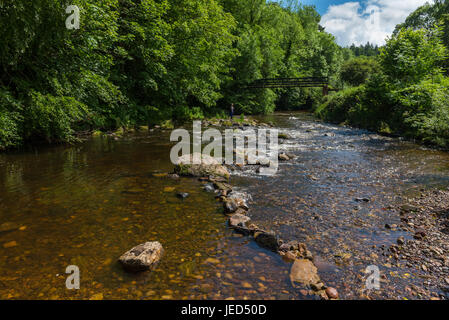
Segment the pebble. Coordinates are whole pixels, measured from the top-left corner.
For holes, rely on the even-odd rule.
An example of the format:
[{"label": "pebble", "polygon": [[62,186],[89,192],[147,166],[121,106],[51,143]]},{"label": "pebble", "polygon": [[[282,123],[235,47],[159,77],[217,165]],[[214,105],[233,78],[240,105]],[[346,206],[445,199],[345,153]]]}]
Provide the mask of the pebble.
[{"label": "pebble", "polygon": [[332,287],[327,287],[325,291],[327,295],[330,299],[338,299],[339,295],[337,290],[336,289]]},{"label": "pebble", "polygon": [[207,264],[207,263],[214,264],[219,264],[220,262],[221,261],[215,258],[208,258],[202,263]]},{"label": "pebble", "polygon": [[180,199],[185,199],[185,198],[189,197],[189,193],[177,193],[177,197],[182,198]]},{"label": "pebble", "polygon": [[3,246],[4,248],[8,248],[15,247],[18,245],[16,241],[9,241],[11,242],[4,243]]},{"label": "pebble", "polygon": [[103,293],[97,293],[99,294],[95,294],[90,297],[89,300],[103,300]]}]

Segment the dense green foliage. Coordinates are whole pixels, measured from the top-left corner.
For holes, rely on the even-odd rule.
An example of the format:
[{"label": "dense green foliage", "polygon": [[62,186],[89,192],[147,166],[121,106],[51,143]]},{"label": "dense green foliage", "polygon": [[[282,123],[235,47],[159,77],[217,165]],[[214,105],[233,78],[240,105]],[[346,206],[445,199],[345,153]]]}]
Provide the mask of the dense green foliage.
[{"label": "dense green foliage", "polygon": [[352,44],[349,48],[353,53],[356,57],[362,56],[366,56],[370,57],[373,56],[377,56],[379,53],[380,49],[378,45],[370,44],[372,43],[368,42],[364,45],[355,46],[357,45]]},{"label": "dense green foliage", "polygon": [[349,117],[349,113],[352,112],[358,107],[361,101],[361,95],[364,94],[364,89],[363,85],[358,87],[351,87],[326,97],[324,103],[315,111],[319,116],[325,120],[334,122],[339,123],[345,122]]},{"label": "dense green foliage", "polygon": [[349,124],[381,132],[399,134],[443,147],[449,147],[449,78],[447,74],[449,64],[448,23],[449,1],[438,1],[433,5],[425,5],[410,15],[406,22],[398,27],[393,35],[381,50],[377,59],[380,68],[373,68],[366,82],[348,81],[347,66],[342,67],[342,79],[353,85],[365,84],[355,87],[351,87],[328,97],[325,101],[317,110],[317,114],[324,119],[338,123],[344,122]]},{"label": "dense green foliage", "polygon": [[449,1],[445,0],[434,0],[433,3],[427,3],[416,10],[409,15],[406,19],[404,23],[397,25],[394,34],[397,34],[401,29],[406,28],[410,28],[414,30],[420,29],[424,29],[429,30],[433,28],[435,24],[440,23],[444,15],[449,13]]},{"label": "dense green foliage", "polygon": [[349,60],[344,63],[341,69],[341,80],[345,83],[354,86],[358,86],[364,84],[369,78],[372,74],[376,73],[379,69],[379,65],[376,59],[374,58],[364,56],[360,56]]},{"label": "dense green foliage", "polygon": [[[275,77],[328,76],[334,84],[339,84],[339,70],[345,57],[345,51],[335,44],[334,38],[319,26],[320,17],[312,7],[298,5],[298,1],[275,3],[259,0],[76,0],[69,1],[57,0],[10,1],[0,0],[0,149],[16,146],[30,140],[59,141],[73,141],[75,131],[99,129],[110,130],[117,128],[197,118],[210,115],[227,113],[230,103],[235,103],[237,111],[247,114],[272,112],[276,108],[299,108],[305,105],[316,105],[320,100],[320,89],[274,90],[243,90],[245,86],[256,79]],[[69,30],[64,26],[68,15],[65,8],[70,4],[80,7],[80,30]]]}]

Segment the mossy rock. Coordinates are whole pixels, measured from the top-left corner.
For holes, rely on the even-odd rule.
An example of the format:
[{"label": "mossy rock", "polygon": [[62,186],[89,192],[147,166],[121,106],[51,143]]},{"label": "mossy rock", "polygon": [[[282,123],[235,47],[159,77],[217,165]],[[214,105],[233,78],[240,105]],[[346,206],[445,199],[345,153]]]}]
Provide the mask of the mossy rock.
[{"label": "mossy rock", "polygon": [[114,133],[116,136],[120,136],[119,137],[124,135],[125,131],[123,127],[121,127],[115,131]]},{"label": "mossy rock", "polygon": [[173,120],[167,120],[163,122],[160,125],[160,126],[162,129],[166,129],[169,130],[174,129],[174,125],[172,121]]},{"label": "mossy rock", "polygon": [[104,135],[105,134],[101,131],[97,130],[93,132],[92,135],[94,137],[100,137]]}]

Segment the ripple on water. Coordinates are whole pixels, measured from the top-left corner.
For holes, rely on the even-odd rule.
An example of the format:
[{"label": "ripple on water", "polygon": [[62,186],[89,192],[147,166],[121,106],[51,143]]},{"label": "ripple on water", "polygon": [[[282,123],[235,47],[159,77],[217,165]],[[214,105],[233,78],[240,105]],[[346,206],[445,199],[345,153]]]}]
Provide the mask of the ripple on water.
[{"label": "ripple on water", "polygon": [[[307,299],[289,283],[289,265],[277,255],[263,250],[248,238],[235,234],[227,228],[221,206],[211,194],[203,191],[199,182],[194,179],[173,180],[152,176],[153,172],[167,172],[173,170],[169,160],[169,132],[156,132],[149,134],[137,134],[118,141],[107,138],[97,138],[77,146],[43,148],[38,151],[0,154],[0,225],[6,222],[16,224],[20,228],[0,233],[0,298],[84,299],[93,298],[116,299],[221,299],[231,297],[238,299]],[[413,276],[403,279],[406,268],[384,264],[378,247],[391,244],[402,232],[384,229],[385,223],[397,223],[398,216],[387,208],[391,204],[400,203],[405,195],[427,185],[449,185],[449,154],[420,147],[408,142],[382,137],[362,130],[340,127],[317,122],[309,114],[295,113],[294,118],[289,114],[269,116],[263,121],[272,121],[292,138],[284,141],[279,150],[295,153],[296,158],[288,163],[280,163],[280,171],[273,177],[258,176],[253,170],[235,171],[231,183],[254,196],[249,213],[253,221],[262,227],[277,232],[283,240],[303,240],[315,255],[322,279],[329,285],[336,287],[343,298],[359,298],[362,292],[367,264],[380,264],[381,272],[389,276],[388,281],[376,297],[399,298],[405,285],[418,281]],[[153,272],[135,275],[125,273],[116,261],[121,254],[137,244],[153,240],[161,241],[166,251],[161,262]],[[65,267],[70,264],[79,265],[81,273],[81,290],[71,291],[65,289]],[[183,200],[176,197],[176,192],[187,192],[191,195]],[[368,203],[357,203],[354,198],[369,197]]]}]

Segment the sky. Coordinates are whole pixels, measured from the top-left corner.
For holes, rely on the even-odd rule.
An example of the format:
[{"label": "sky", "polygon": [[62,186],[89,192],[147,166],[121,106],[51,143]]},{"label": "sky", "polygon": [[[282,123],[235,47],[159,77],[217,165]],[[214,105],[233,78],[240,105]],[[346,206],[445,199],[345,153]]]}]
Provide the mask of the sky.
[{"label": "sky", "polygon": [[392,34],[396,25],[403,22],[409,14],[427,2],[429,0],[362,0],[358,1],[352,0],[301,0],[302,4],[307,5],[315,5],[316,9],[322,15],[321,25],[325,27],[326,31],[334,35],[341,46],[348,46],[354,43],[357,45],[364,44],[368,41],[373,44],[381,45],[385,44],[385,39]]}]

